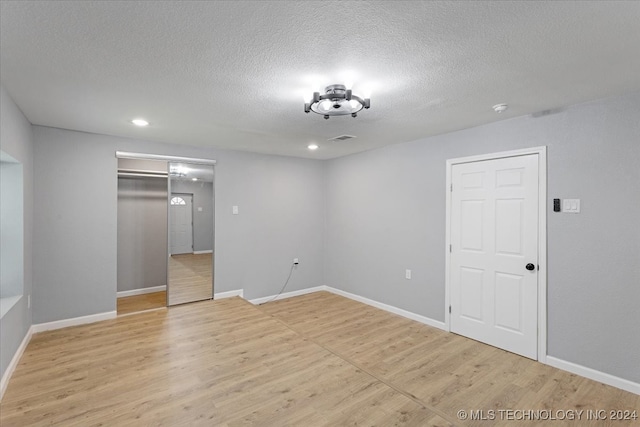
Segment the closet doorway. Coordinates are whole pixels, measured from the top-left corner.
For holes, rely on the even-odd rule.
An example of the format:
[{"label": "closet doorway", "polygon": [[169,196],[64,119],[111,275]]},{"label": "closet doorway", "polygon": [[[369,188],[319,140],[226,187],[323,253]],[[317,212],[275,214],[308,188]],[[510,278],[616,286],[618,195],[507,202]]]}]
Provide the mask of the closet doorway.
[{"label": "closet doorway", "polygon": [[117,311],[119,315],[166,307],[167,263],[166,250],[168,238],[166,225],[168,216],[167,210],[168,182],[167,161],[161,161],[130,159],[118,159],[118,215],[117,222],[118,228],[117,257]]},{"label": "closet doorway", "polygon": [[127,314],[213,298],[214,220],[214,167],[215,161],[211,160],[117,152],[118,162],[118,280],[117,299],[118,315]]}]

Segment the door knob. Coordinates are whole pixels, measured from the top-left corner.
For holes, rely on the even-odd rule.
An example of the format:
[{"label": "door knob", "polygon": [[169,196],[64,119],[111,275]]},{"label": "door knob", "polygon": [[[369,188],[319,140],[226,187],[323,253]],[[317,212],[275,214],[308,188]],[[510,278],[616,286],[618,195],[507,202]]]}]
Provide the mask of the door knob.
[{"label": "door knob", "polygon": [[530,271],[531,271],[535,269],[535,265],[531,263],[528,263],[525,268]]}]

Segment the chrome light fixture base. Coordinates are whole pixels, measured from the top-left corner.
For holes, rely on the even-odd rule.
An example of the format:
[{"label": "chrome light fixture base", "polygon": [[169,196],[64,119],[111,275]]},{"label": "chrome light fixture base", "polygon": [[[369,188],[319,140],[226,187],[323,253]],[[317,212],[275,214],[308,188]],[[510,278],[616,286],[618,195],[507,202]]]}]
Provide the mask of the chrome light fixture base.
[{"label": "chrome light fixture base", "polygon": [[326,87],[323,96],[318,92],[314,92],[312,101],[305,104],[305,113],[313,112],[322,115],[326,120],[333,116],[350,115],[357,118],[357,113],[363,109],[370,109],[370,98],[363,99],[353,94],[351,90],[346,88],[346,86],[338,84],[334,84]]}]

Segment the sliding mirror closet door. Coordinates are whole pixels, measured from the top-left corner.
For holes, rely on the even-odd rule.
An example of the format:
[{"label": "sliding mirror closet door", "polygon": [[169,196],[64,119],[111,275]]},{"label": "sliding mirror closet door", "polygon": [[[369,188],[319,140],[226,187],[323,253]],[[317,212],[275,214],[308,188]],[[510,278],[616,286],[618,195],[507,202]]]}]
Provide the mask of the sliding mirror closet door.
[{"label": "sliding mirror closet door", "polygon": [[212,165],[177,162],[170,162],[169,167],[169,228],[168,232],[169,242],[168,276],[169,280],[168,293],[168,306],[213,298],[213,260],[214,238],[214,170]]}]

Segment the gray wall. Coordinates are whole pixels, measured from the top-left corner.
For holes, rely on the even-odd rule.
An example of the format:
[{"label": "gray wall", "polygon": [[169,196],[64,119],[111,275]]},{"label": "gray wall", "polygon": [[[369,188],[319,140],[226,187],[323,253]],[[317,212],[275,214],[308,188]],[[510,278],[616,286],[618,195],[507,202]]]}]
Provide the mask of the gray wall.
[{"label": "gray wall", "polygon": [[[445,162],[448,158],[548,145],[548,354],[572,362],[640,383],[640,309],[640,227],[638,219],[640,208],[640,91],[625,96],[574,106],[556,114],[539,117],[520,117],[466,130],[332,160],[326,163],[325,284],[438,320],[444,321],[445,263]],[[582,213],[575,215],[551,212],[551,198],[581,198]],[[406,268],[413,269],[413,280],[403,279]]]},{"label": "gray wall", "polygon": [[23,245],[23,297],[10,309],[0,321],[0,376],[4,375],[7,367],[32,323],[32,310],[27,305],[27,296],[32,293],[33,207],[33,148],[33,135],[31,125],[13,101],[3,86],[0,83],[0,149],[11,156],[22,164],[24,190],[23,195],[23,224],[24,228]]},{"label": "gray wall", "polygon": [[159,286],[167,286],[167,223],[167,200],[168,178],[136,178],[118,177],[117,230],[117,291],[124,291]]},{"label": "gray wall", "polygon": [[[321,161],[159,143],[43,127],[34,126],[35,144],[35,238],[37,245],[34,249],[34,323],[53,321],[115,310],[117,274],[117,167],[115,150],[216,159],[215,248],[215,273],[216,293],[243,288],[248,299],[275,294],[284,285],[293,257],[299,257],[301,264],[290,281],[287,291],[323,285],[323,261],[324,169]],[[232,215],[232,205],[239,205],[240,215]]]},{"label": "gray wall", "polygon": [[[213,250],[214,234],[214,206],[213,183],[172,180],[171,185],[171,189],[172,193],[184,193],[193,195],[193,251],[209,251]],[[198,211],[199,206],[203,211]]]},{"label": "gray wall", "polygon": [[3,159],[0,163],[0,230],[1,235],[0,248],[0,297],[8,297],[22,295],[23,291],[24,275],[24,208],[23,195],[24,191],[23,178],[23,169],[22,164],[6,159],[6,155],[2,152]]}]

